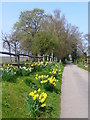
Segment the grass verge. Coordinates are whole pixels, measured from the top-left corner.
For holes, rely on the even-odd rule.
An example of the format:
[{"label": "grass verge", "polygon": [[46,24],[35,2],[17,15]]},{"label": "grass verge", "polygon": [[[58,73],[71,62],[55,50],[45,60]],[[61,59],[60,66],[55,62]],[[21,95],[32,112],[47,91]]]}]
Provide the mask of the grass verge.
[{"label": "grass verge", "polygon": [[[59,118],[60,116],[60,100],[61,90],[61,86],[62,80],[61,82],[61,77],[58,79],[60,79],[57,85],[56,86],[56,91],[51,92],[47,91],[42,87],[41,86],[38,81],[35,80],[35,76],[36,74],[43,75],[41,74],[45,75],[49,74],[50,66],[46,66],[48,67],[42,69],[42,71],[36,72],[34,72],[28,76],[19,76],[17,79],[15,83],[8,82],[6,81],[2,81],[2,102],[3,100],[2,105],[2,117],[5,118],[30,118],[30,115],[28,107],[26,103],[26,99],[25,99],[28,93],[33,90],[35,89],[35,87],[39,88],[43,91],[46,92],[48,97],[47,98],[46,102],[47,104],[46,111],[41,113],[40,118]],[[26,79],[29,79],[33,82],[29,84],[26,81]],[[63,70],[63,65],[62,67],[62,72]]]},{"label": "grass verge", "polygon": [[85,65],[78,64],[78,68],[79,67],[83,69],[88,71],[89,73],[90,71],[90,65],[88,65],[88,67],[83,66]]}]

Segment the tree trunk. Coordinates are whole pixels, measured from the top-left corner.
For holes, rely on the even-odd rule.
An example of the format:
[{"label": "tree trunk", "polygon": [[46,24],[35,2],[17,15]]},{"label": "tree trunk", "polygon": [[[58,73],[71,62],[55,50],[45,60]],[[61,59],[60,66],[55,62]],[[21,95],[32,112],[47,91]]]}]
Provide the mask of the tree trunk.
[{"label": "tree trunk", "polygon": [[[17,54],[17,50],[16,51],[17,47],[16,49],[16,43],[15,45],[15,54]],[[15,62],[17,62],[17,55],[15,57]]]},{"label": "tree trunk", "polygon": [[[9,44],[9,53],[11,53],[11,49]],[[10,61],[12,64],[12,59],[10,54]]]}]

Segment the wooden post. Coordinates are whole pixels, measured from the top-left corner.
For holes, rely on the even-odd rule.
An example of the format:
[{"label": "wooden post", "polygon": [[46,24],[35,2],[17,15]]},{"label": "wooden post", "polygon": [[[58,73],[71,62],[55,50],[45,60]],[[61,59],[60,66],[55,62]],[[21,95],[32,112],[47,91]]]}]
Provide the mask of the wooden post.
[{"label": "wooden post", "polygon": [[57,56],[56,58],[56,63],[57,61]]},{"label": "wooden post", "polygon": [[49,61],[49,55],[47,55],[47,61]]},{"label": "wooden post", "polygon": [[55,57],[55,61],[57,62],[57,57]]},{"label": "wooden post", "polygon": [[19,51],[17,55],[18,59],[18,68],[20,68],[20,58]]},{"label": "wooden post", "polygon": [[53,49],[52,51],[52,62],[53,60]]},{"label": "wooden post", "polygon": [[43,55],[43,62],[45,62],[44,53]]},{"label": "wooden post", "polygon": [[38,62],[40,62],[39,56],[38,58]]},{"label": "wooden post", "polygon": [[61,64],[61,59],[59,61]]},{"label": "wooden post", "polygon": [[50,57],[50,63],[52,60],[50,55]]},{"label": "wooden post", "polygon": [[38,62],[40,62],[40,57],[39,59],[40,55],[38,53]]},{"label": "wooden post", "polygon": [[57,58],[55,56],[55,62],[57,62]]},{"label": "wooden post", "polygon": [[54,56],[54,60],[55,62],[55,58]]}]

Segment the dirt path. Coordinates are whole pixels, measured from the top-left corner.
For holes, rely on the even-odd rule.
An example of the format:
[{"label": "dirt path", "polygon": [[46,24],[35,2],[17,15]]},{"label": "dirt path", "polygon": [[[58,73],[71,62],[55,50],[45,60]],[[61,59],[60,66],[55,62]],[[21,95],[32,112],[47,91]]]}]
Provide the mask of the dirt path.
[{"label": "dirt path", "polygon": [[84,70],[79,68],[75,65],[67,65],[64,70],[63,77],[62,88],[61,103],[61,111],[60,118],[88,118],[88,72]]}]

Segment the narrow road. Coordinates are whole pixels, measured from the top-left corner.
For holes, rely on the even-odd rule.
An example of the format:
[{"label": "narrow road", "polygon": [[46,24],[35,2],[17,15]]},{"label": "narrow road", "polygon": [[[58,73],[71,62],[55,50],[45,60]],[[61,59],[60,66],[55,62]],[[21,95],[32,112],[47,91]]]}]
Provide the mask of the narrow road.
[{"label": "narrow road", "polygon": [[75,65],[70,64],[66,66],[63,73],[62,87],[61,100],[61,111],[60,118],[88,118],[88,72],[80,68]]}]

